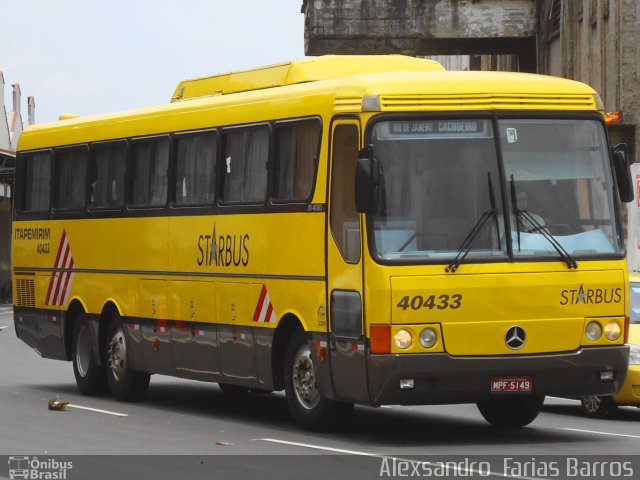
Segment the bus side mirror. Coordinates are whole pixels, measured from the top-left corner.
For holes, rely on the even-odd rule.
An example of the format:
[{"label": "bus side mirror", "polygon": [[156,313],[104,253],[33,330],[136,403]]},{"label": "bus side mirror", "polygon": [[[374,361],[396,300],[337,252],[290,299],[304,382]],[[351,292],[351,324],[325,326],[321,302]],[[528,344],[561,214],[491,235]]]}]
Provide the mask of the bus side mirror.
[{"label": "bus side mirror", "polygon": [[612,157],[620,200],[623,202],[630,202],[634,200],[634,191],[632,177],[628,161],[627,144],[618,144],[612,148]]},{"label": "bus side mirror", "polygon": [[356,210],[360,213],[375,213],[378,209],[380,194],[381,168],[380,162],[373,154],[373,146],[369,145],[361,151],[356,165],[355,182],[355,196]]}]

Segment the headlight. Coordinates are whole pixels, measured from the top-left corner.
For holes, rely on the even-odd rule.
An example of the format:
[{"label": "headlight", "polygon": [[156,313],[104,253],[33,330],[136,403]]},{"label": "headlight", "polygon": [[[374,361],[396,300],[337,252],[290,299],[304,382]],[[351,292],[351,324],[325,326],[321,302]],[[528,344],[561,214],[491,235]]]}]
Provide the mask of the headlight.
[{"label": "headlight", "polygon": [[423,347],[428,349],[434,346],[437,340],[437,335],[433,328],[426,328],[421,331],[419,338],[420,343]]},{"label": "headlight", "polygon": [[586,328],[585,333],[587,337],[590,341],[597,341],[601,337],[602,333],[602,328],[598,322],[593,321],[588,324]]},{"label": "headlight", "polygon": [[407,329],[402,329],[395,333],[394,338],[395,344],[401,349],[407,349],[412,343],[413,339],[411,334]]},{"label": "headlight", "polygon": [[604,333],[607,339],[611,341],[614,341],[620,338],[621,333],[621,329],[619,324],[615,321],[611,321],[606,325],[604,329]]},{"label": "headlight", "polygon": [[640,365],[640,345],[635,344],[631,344],[630,347],[629,365]]}]

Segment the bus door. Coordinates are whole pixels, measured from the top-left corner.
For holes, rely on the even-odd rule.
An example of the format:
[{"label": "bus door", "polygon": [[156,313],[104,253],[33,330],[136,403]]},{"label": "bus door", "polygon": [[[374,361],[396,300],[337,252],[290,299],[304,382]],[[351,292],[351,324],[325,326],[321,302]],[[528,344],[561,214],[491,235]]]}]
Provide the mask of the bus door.
[{"label": "bus door", "polygon": [[329,227],[327,236],[328,308],[329,312],[328,335],[329,354],[334,394],[336,399],[359,402],[365,402],[369,400],[366,371],[366,339],[364,335],[362,308],[363,302],[362,261],[362,240],[360,219],[355,207],[354,185],[355,181],[355,170],[359,149],[360,128],[359,121],[355,120],[340,120],[333,123],[332,132],[331,178],[329,212]]}]

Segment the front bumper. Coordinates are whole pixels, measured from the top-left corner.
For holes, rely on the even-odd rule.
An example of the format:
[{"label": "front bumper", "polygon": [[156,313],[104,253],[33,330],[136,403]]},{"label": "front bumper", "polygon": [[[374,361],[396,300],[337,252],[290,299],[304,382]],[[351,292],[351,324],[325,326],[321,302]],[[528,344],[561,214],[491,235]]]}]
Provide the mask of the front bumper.
[{"label": "front bumper", "polygon": [[[395,404],[411,405],[422,404],[472,403],[498,395],[530,395],[568,397],[578,397],[589,394],[612,395],[622,387],[627,373],[629,349],[625,344],[620,346],[583,348],[578,351],[539,355],[483,357],[453,357],[447,354],[369,355],[369,392],[372,405]],[[491,379],[495,376],[527,376],[533,378],[533,390],[529,393],[491,393]],[[599,379],[599,373],[605,370],[615,371],[614,380],[604,382]],[[400,379],[414,378],[414,389],[400,390]]]}]

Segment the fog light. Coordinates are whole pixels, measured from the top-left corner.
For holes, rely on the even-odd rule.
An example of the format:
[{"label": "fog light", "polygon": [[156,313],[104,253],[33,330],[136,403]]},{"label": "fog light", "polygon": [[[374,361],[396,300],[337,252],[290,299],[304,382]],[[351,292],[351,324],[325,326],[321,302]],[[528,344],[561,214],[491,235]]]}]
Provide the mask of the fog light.
[{"label": "fog light", "polygon": [[407,329],[402,329],[396,332],[394,336],[394,340],[399,349],[405,349],[409,347],[412,343],[413,339],[411,334]]},{"label": "fog light", "polygon": [[400,384],[399,382],[400,389],[413,389],[414,387],[414,379],[400,379]]},{"label": "fog light", "polygon": [[611,341],[619,340],[622,331],[619,324],[615,321],[611,321],[606,325],[604,329],[604,333],[607,339]]},{"label": "fog light", "polygon": [[615,372],[613,371],[602,371],[599,373],[600,381],[613,381],[615,377]]},{"label": "fog light", "polygon": [[587,326],[585,331],[587,338],[591,341],[597,341],[601,337],[602,333],[602,328],[598,322],[592,321]]},{"label": "fog light", "polygon": [[437,340],[437,335],[433,328],[426,328],[421,331],[419,336],[419,340],[421,345],[425,348],[430,348],[434,346]]}]

